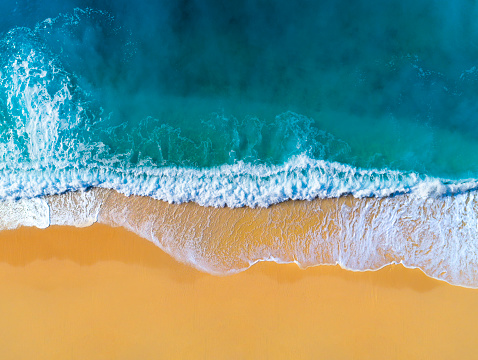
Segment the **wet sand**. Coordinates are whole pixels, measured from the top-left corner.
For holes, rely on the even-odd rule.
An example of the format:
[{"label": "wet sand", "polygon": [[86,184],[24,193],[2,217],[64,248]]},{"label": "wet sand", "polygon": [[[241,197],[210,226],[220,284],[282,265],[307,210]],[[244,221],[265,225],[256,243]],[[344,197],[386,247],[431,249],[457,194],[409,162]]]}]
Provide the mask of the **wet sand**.
[{"label": "wet sand", "polygon": [[[350,196],[308,201],[288,201],[265,208],[222,208],[206,207],[193,203],[174,204],[141,196],[126,196],[113,190],[95,188],[85,192],[70,192],[45,198],[40,215],[36,215],[38,225],[77,225],[82,226],[96,222],[116,227],[123,227],[152,242],[176,259],[211,274],[224,275],[247,269],[252,264],[260,260],[273,260],[280,263],[295,263],[304,268],[317,265],[331,265],[340,264],[345,269],[362,271],[379,269],[386,265],[400,263],[410,268],[420,268],[429,276],[455,285],[478,288],[478,242],[475,225],[478,212],[478,198],[473,194],[453,197],[421,198],[405,195],[382,198],[354,198]],[[21,209],[10,218],[25,218]],[[2,212],[9,214],[8,207]]]},{"label": "wet sand", "polygon": [[478,290],[459,287],[429,278],[420,271],[392,265],[375,272],[354,273],[335,266],[323,266],[301,270],[295,264],[285,265],[261,263],[242,273],[223,277],[209,275],[177,262],[152,244],[125,230],[97,224],[85,229],[53,226],[47,229],[25,228],[0,232],[0,359],[250,359],[261,358],[288,359],[292,358],[311,359],[426,359],[473,358],[478,350]]}]

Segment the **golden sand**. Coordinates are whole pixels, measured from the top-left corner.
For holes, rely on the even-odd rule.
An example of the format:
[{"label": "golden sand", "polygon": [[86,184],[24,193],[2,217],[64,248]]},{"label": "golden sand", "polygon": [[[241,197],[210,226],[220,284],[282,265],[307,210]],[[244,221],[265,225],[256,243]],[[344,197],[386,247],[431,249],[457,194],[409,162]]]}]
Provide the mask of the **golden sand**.
[{"label": "golden sand", "polygon": [[376,272],[354,273],[331,265],[301,270],[296,266],[261,263],[242,273],[224,277],[208,275],[176,262],[152,244],[125,230],[96,224],[88,228],[53,227],[43,230],[27,228],[0,232],[0,359],[305,359],[476,359],[478,347],[478,290],[457,287],[427,277],[420,271],[392,265]]}]

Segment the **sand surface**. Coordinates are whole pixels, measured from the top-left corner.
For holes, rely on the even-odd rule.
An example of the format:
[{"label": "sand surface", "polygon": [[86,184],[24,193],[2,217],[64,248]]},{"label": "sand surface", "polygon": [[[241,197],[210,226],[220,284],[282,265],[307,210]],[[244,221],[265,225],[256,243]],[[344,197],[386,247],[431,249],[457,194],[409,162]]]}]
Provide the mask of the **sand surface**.
[{"label": "sand surface", "polygon": [[152,244],[125,230],[97,224],[87,228],[79,228],[53,226],[47,229],[25,228],[0,232],[0,359],[307,359],[460,359],[475,358],[478,350],[478,290],[459,287],[429,278],[420,271],[392,265],[375,272],[355,273],[332,266],[323,266],[301,270],[296,265],[258,264],[243,273],[224,277],[212,276],[178,263]]}]

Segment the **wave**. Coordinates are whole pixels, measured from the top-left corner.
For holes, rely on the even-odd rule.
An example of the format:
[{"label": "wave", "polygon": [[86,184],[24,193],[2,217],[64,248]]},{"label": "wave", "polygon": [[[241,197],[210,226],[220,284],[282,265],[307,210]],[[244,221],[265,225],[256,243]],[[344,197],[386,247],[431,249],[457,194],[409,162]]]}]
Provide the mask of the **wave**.
[{"label": "wave", "polygon": [[385,170],[358,169],[347,165],[311,159],[306,156],[297,156],[280,166],[272,165],[253,165],[240,162],[236,164],[207,169],[180,168],[176,167],[158,168],[139,167],[130,169],[112,169],[107,166],[93,166],[88,169],[77,169],[71,168],[56,170],[2,171],[0,179],[0,198],[8,199],[30,198],[98,187],[115,190],[123,194],[145,196],[173,203],[195,202],[202,206],[223,207],[265,207],[288,200],[307,200],[333,198],[349,195],[357,198],[372,197],[386,197],[402,194],[410,194],[417,198],[440,197],[454,195],[478,189],[478,180],[465,180],[455,181],[430,177],[413,173]]}]

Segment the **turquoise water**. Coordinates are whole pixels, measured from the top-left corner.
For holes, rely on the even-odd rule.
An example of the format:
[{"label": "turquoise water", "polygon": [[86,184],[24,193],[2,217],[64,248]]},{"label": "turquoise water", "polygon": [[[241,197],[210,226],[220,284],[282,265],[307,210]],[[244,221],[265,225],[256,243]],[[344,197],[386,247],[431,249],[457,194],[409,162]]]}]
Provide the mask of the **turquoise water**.
[{"label": "turquoise water", "polygon": [[388,1],[378,4],[362,1],[241,1],[233,3],[215,0],[151,1],[5,1],[0,6],[0,195],[2,199],[32,197],[94,187],[112,188],[126,194],[146,195],[172,202],[195,201],[205,206],[265,206],[289,199],[328,198],[352,193],[356,197],[415,193],[423,197],[455,194],[478,189],[478,150],[477,105],[478,85],[477,6],[471,1]]}]

